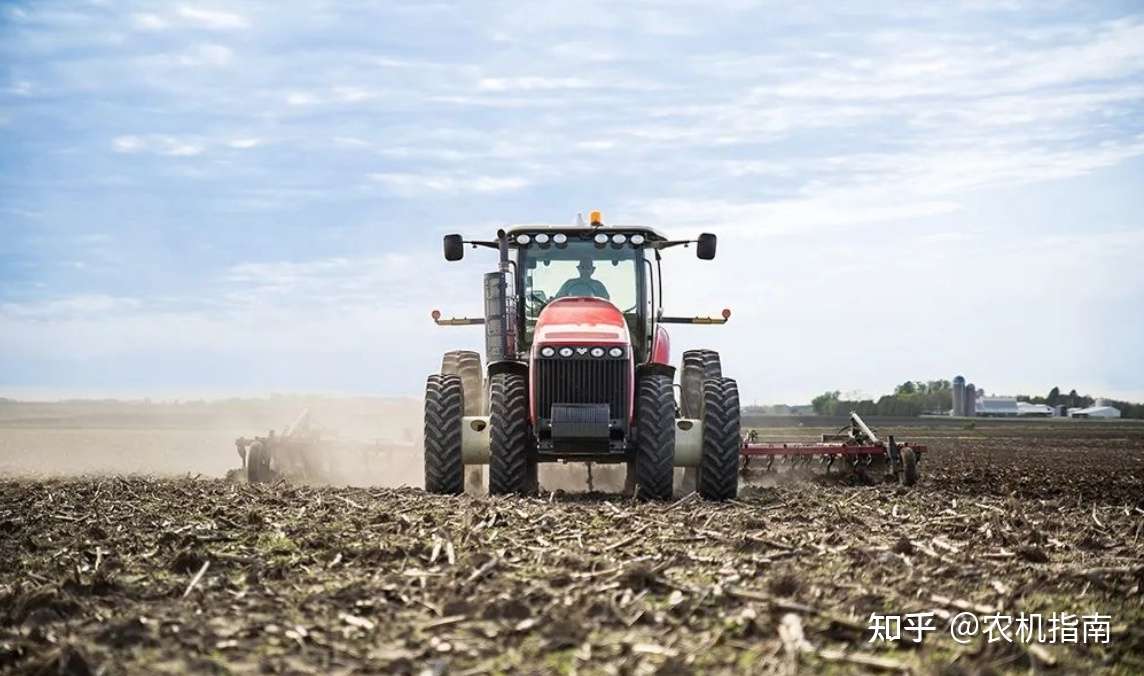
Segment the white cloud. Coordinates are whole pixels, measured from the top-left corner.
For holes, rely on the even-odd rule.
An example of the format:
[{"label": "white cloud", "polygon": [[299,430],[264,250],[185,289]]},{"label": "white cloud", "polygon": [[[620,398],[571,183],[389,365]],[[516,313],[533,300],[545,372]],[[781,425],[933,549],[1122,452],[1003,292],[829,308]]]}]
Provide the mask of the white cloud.
[{"label": "white cloud", "polygon": [[136,13],[131,16],[131,20],[133,27],[140,30],[151,31],[156,31],[168,28],[170,24],[167,20],[157,14],[149,13]]},{"label": "white cloud", "polygon": [[236,138],[227,142],[228,147],[236,149],[250,149],[262,144],[262,140],[258,138]]},{"label": "white cloud", "polygon": [[388,189],[397,194],[410,197],[427,194],[440,193],[491,193],[518,190],[526,187],[531,183],[525,178],[508,176],[411,174],[407,173],[372,173],[369,177],[373,180],[385,185]]},{"label": "white cloud", "polygon": [[135,298],[113,296],[101,294],[81,294],[73,296],[43,301],[27,303],[8,303],[0,304],[0,315],[27,320],[48,320],[55,321],[87,317],[111,315],[138,310],[142,305],[141,301]]},{"label": "white cloud", "polygon": [[287,93],[286,98],[287,104],[293,106],[304,106],[316,104],[320,101],[318,97],[312,93],[299,91],[296,91]]},{"label": "white cloud", "polygon": [[557,78],[532,76],[531,77],[497,78],[481,78],[478,82],[478,90],[498,92],[513,90],[530,91],[585,89],[594,86],[590,81],[579,78]]},{"label": "white cloud", "polygon": [[233,51],[227,47],[215,44],[202,44],[191,47],[177,56],[176,60],[179,65],[188,66],[202,66],[219,67],[229,65],[233,56]]},{"label": "white cloud", "polygon": [[163,135],[149,135],[145,136],[131,135],[115,137],[112,141],[112,147],[116,152],[125,154],[148,153],[176,157],[186,157],[195,156],[203,153],[205,149],[201,142]]},{"label": "white cloud", "polygon": [[246,28],[249,24],[246,18],[239,14],[218,10],[214,10],[188,5],[180,5],[176,10],[176,15],[188,22],[203,28],[218,30],[229,30]]}]

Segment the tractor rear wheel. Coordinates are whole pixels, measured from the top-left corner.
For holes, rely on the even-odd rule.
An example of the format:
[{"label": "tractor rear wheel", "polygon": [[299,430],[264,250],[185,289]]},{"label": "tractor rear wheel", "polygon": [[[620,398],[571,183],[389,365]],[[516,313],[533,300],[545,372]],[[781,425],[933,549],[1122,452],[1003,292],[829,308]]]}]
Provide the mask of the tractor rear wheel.
[{"label": "tractor rear wheel", "polygon": [[484,402],[484,390],[483,373],[480,354],[474,351],[457,350],[444,353],[442,359],[441,374],[446,375],[455,375],[461,378],[464,391],[464,416],[478,416],[483,414]]},{"label": "tractor rear wheel", "polygon": [[675,403],[671,376],[651,375],[640,378],[636,406],[636,453],[634,462],[635,488],[639,497],[654,500],[668,500],[672,497],[673,470],[675,447]]},{"label": "tractor rear wheel", "polygon": [[530,432],[528,386],[527,376],[514,373],[500,373],[491,378],[490,399],[490,448],[489,491],[492,495],[515,494],[525,494],[536,490],[537,463],[532,454],[532,440]]},{"label": "tractor rear wheel", "polygon": [[899,472],[899,483],[903,486],[911,486],[915,485],[918,479],[917,458],[916,452],[911,448],[907,446],[900,449],[901,461],[901,466]]},{"label": "tractor rear wheel", "polygon": [[455,495],[464,492],[464,467],[461,448],[462,418],[464,411],[464,391],[461,376],[433,374],[428,377],[426,386],[424,420],[424,440],[425,490],[430,493]]},{"label": "tractor rear wheel", "polygon": [[697,419],[701,416],[704,388],[703,384],[707,379],[722,377],[720,356],[716,351],[707,349],[684,351],[682,359],[682,368],[680,376],[681,392],[681,408],[683,417]]},{"label": "tractor rear wheel", "polygon": [[272,481],[273,475],[270,466],[270,449],[263,440],[256,440],[249,448],[247,459],[247,479],[249,483],[266,483]]},{"label": "tractor rear wheel", "polygon": [[698,475],[698,491],[704,499],[720,501],[736,497],[738,488],[740,451],[740,404],[736,380],[719,377],[704,381],[702,418],[703,422],[703,443]]}]

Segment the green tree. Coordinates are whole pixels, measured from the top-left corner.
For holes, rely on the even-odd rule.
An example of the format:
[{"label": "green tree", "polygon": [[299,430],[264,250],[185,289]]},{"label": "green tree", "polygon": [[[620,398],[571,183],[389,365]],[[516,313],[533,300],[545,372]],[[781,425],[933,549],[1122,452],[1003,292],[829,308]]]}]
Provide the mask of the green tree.
[{"label": "green tree", "polygon": [[838,405],[840,395],[840,391],[828,391],[811,400],[812,405],[816,413],[820,415],[834,415]]}]

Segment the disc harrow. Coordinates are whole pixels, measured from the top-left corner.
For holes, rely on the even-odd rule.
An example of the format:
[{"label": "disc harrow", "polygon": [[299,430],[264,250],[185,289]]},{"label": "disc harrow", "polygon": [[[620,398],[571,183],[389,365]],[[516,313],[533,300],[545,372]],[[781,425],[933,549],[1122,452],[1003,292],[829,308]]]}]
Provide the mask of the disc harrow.
[{"label": "disc harrow", "polygon": [[[837,465],[868,482],[876,482],[894,478],[903,485],[912,486],[918,479],[917,464],[927,449],[924,445],[906,442],[897,442],[892,434],[882,441],[857,413],[851,412],[849,425],[840,429],[837,434],[823,434],[821,442],[759,442],[757,431],[752,430],[743,440],[740,452],[742,474],[746,476],[754,472],[770,472],[783,468],[795,470],[821,464],[828,473]],[[879,468],[883,476],[877,476]]]}]

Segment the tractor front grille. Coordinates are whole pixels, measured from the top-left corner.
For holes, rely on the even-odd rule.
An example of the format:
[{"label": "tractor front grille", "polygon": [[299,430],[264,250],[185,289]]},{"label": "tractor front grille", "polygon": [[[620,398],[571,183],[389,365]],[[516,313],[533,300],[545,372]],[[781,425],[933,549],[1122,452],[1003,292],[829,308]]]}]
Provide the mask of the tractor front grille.
[{"label": "tractor front grille", "polygon": [[557,357],[538,359],[535,380],[535,397],[538,419],[551,419],[553,404],[607,404],[609,408],[609,419],[626,421],[629,396],[629,362],[627,358],[597,358],[576,356],[567,358]]}]

